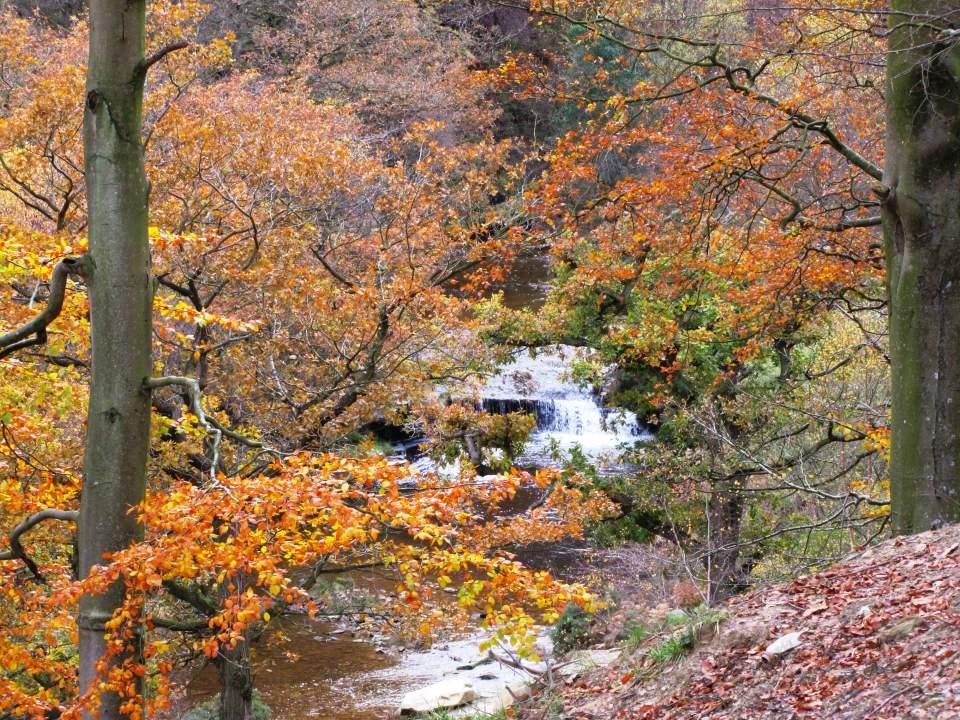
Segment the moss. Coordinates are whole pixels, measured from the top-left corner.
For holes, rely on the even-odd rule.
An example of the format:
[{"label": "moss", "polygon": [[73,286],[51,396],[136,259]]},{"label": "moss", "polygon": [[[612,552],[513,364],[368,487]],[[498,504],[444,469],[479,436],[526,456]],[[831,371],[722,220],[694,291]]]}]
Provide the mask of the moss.
[{"label": "moss", "polygon": [[588,641],[592,616],[577,605],[571,603],[565,609],[552,630],[551,635],[555,650],[559,653],[565,653],[582,646]]},{"label": "moss", "polygon": [[[179,718],[181,720],[219,720],[219,709],[220,697],[219,694],[217,696],[200,704],[189,710]],[[268,705],[264,703],[259,692],[254,689],[252,707],[252,720],[271,720],[272,712]]]}]

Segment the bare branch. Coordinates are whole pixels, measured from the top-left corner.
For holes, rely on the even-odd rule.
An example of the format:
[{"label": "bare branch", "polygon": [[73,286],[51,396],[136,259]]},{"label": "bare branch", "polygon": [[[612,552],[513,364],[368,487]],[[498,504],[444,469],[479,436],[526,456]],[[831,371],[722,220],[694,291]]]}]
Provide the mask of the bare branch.
[{"label": "bare branch", "polygon": [[68,257],[57,263],[52,273],[49,297],[45,309],[30,321],[18,328],[0,336],[0,358],[5,357],[22,348],[46,343],[46,329],[61,313],[65,297],[67,278],[70,275],[82,276],[88,273],[93,260],[87,255],[77,257]]},{"label": "bare branch", "polygon": [[196,379],[180,376],[166,376],[158,378],[149,378],[144,381],[144,385],[148,390],[152,390],[174,386],[182,387],[188,396],[190,410],[197,418],[200,425],[212,439],[212,454],[210,472],[211,481],[215,483],[217,479],[216,476],[223,433],[209,421],[203,409],[201,399],[201,391],[199,383]]},{"label": "bare branch", "polygon": [[218,611],[218,604],[212,599],[206,595],[204,591],[199,588],[177,580],[169,579],[163,580],[163,586],[173,597],[190,605],[200,612],[208,616],[215,615]]},{"label": "bare branch", "polygon": [[202,619],[179,621],[156,616],[151,616],[148,621],[153,626],[176,632],[189,632],[194,633],[209,630],[209,619]]},{"label": "bare branch", "polygon": [[190,43],[185,41],[178,41],[165,46],[152,55],[144,59],[141,63],[139,67],[140,72],[145,73],[154,65],[158,63],[168,55],[176,51],[189,47]]},{"label": "bare branch", "polygon": [[34,514],[24,520],[13,529],[9,535],[10,550],[0,553],[0,561],[9,560],[21,560],[37,580],[44,581],[35,562],[27,555],[20,541],[21,537],[37,525],[45,521],[54,520],[72,522],[78,522],[79,512],[54,509],[45,509]]},{"label": "bare branch", "polygon": [[241,434],[227,428],[214,418],[208,417],[202,407],[200,383],[195,379],[181,376],[167,376],[158,378],[149,378],[144,381],[145,389],[152,390],[166,387],[177,386],[184,388],[189,398],[189,406],[191,411],[197,418],[199,423],[212,439],[212,453],[210,473],[211,480],[215,483],[222,439],[224,435],[238,443],[250,448],[263,450],[277,454],[263,443],[249,438]]},{"label": "bare branch", "polygon": [[337,270],[327,261],[326,256],[329,251],[324,252],[324,246],[320,246],[311,248],[314,255],[331,276],[347,288],[355,288],[355,284]]}]

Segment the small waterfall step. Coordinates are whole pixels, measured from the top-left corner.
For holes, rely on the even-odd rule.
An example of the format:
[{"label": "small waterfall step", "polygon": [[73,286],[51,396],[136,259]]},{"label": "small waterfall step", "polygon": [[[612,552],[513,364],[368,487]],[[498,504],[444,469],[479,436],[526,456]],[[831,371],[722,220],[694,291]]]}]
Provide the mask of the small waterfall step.
[{"label": "small waterfall step", "polygon": [[616,456],[622,448],[651,438],[634,413],[625,410],[602,408],[594,394],[570,380],[573,361],[584,355],[582,350],[566,346],[553,346],[532,356],[528,353],[520,354],[488,381],[482,392],[482,408],[493,415],[519,411],[534,414],[537,420],[537,427],[520,462],[529,465],[549,465],[554,450],[568,451],[577,446],[588,458],[599,459]]}]

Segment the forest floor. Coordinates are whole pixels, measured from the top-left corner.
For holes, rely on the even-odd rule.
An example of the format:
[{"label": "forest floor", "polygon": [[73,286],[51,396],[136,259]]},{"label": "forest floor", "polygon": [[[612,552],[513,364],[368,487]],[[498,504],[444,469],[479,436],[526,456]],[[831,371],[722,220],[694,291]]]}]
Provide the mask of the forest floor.
[{"label": "forest floor", "polygon": [[690,610],[684,613],[670,607],[676,596],[676,565],[656,549],[639,546],[603,553],[599,573],[609,576],[619,603],[595,636],[595,647],[619,647],[624,652],[616,664],[542,687],[531,703],[516,712],[522,720],[647,720],[724,718],[743,720],[777,718],[888,719],[960,718],[960,524],[933,532],[890,540],[853,555],[827,570],[737,597],[712,611]]}]

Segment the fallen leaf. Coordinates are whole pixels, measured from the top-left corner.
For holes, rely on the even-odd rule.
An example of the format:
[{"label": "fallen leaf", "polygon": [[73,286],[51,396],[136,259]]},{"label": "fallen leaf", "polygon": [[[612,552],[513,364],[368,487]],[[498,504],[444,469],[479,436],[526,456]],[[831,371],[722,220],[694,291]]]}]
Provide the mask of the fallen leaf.
[{"label": "fallen leaf", "polygon": [[824,600],[821,599],[810,606],[801,616],[802,620],[808,618],[829,608],[828,603]]}]

